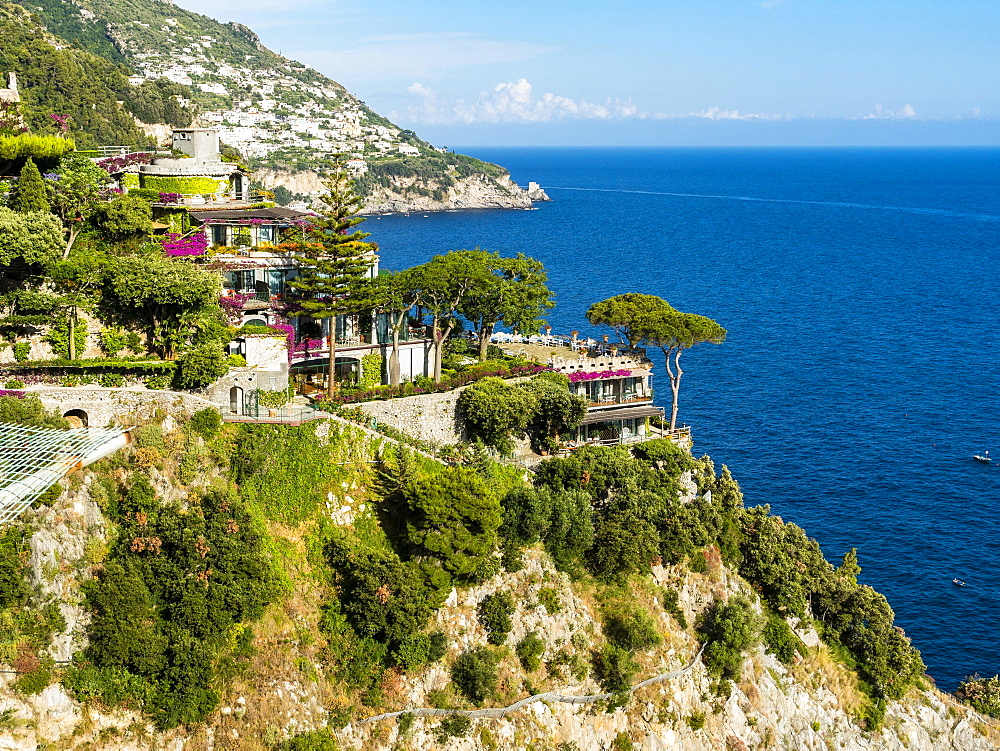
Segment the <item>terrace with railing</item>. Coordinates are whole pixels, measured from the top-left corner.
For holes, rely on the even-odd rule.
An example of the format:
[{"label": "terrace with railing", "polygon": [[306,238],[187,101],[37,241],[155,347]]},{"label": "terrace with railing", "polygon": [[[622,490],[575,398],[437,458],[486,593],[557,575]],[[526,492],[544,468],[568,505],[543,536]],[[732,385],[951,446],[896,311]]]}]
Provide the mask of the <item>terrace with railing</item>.
[{"label": "terrace with railing", "polygon": [[619,368],[650,370],[651,364],[642,348],[629,349],[621,345],[593,339],[549,334],[527,336],[500,332],[491,336],[491,342],[509,354],[526,358],[568,374],[577,371],[590,371]]}]

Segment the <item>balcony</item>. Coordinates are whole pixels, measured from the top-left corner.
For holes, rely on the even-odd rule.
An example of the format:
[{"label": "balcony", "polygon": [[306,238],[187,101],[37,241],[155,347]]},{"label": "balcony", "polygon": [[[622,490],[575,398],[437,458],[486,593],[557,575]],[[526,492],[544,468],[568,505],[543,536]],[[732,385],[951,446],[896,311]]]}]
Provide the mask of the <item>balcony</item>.
[{"label": "balcony", "polygon": [[[624,404],[632,404],[650,401],[654,398],[651,390],[649,391],[640,391],[623,394],[603,396],[597,400],[591,399],[589,406],[592,409],[596,409]],[[582,396],[589,396],[585,392]]]}]

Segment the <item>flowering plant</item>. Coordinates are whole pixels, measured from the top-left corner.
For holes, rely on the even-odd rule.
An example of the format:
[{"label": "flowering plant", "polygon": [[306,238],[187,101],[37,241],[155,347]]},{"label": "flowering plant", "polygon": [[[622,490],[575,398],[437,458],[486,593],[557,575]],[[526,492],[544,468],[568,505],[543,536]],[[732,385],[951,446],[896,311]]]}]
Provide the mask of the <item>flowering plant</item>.
[{"label": "flowering plant", "polygon": [[198,232],[188,237],[183,237],[175,233],[171,233],[163,240],[161,244],[165,252],[168,257],[196,256],[200,256],[206,253],[208,243],[207,238],[203,233]]},{"label": "flowering plant", "polygon": [[22,391],[14,390],[0,389],[0,397],[4,397],[6,396],[21,399],[25,398],[26,394]]},{"label": "flowering plant", "polygon": [[611,378],[627,377],[631,375],[631,370],[626,369],[618,370],[609,370],[604,371],[584,372],[574,372],[568,374],[569,381],[572,383]]},{"label": "flowering plant", "polygon": [[221,296],[219,299],[219,304],[231,325],[238,325],[242,316],[242,309],[243,305],[247,300],[251,299],[255,296],[250,293],[244,294],[237,293],[227,296]]},{"label": "flowering plant", "polygon": [[181,198],[181,194],[175,193],[171,193],[159,192],[159,202],[166,204],[174,204],[179,203]]},{"label": "flowering plant", "polygon": [[153,155],[145,152],[138,152],[119,156],[111,157],[98,161],[96,164],[110,174],[114,174],[132,166],[151,163]]},{"label": "flowering plant", "polygon": [[70,114],[50,114],[49,116],[55,123],[59,129],[63,135],[69,131],[69,122]]}]

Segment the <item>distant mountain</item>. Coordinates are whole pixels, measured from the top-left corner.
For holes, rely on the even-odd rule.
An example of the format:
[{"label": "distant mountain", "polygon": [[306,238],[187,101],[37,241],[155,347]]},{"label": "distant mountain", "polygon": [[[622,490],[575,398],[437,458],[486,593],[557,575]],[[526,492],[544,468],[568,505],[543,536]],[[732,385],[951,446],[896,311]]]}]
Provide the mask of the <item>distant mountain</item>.
[{"label": "distant mountain", "polygon": [[252,29],[237,23],[222,23],[176,6],[166,0],[25,0],[24,5],[39,15],[50,32],[131,72],[130,83],[165,90],[170,86],[183,87],[175,100],[180,107],[194,106],[200,125],[220,128],[223,142],[240,150],[253,168],[261,170],[268,188],[295,182],[315,189],[317,181],[296,181],[290,176],[295,172],[322,170],[333,153],[346,153],[356,160],[360,189],[372,199],[373,210],[404,210],[411,204],[422,209],[494,206],[531,206],[523,190],[510,182],[507,170],[466,156],[446,153],[378,114],[336,82],[301,63],[286,58],[264,47]]}]

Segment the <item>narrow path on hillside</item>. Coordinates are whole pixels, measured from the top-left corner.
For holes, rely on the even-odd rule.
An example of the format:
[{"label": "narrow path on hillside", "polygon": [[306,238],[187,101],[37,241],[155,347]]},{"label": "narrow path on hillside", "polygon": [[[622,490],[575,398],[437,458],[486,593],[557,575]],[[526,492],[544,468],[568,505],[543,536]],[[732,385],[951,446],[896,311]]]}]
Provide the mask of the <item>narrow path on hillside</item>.
[{"label": "narrow path on hillside", "polygon": [[[422,717],[465,716],[472,718],[502,718],[512,712],[539,701],[546,701],[576,704],[585,704],[612,699],[620,694],[608,693],[580,696],[569,696],[551,692],[545,692],[522,699],[506,707],[471,710],[463,710],[428,708],[416,708],[381,714],[359,720],[358,724],[362,725],[369,724],[383,720],[397,718],[406,713]],[[689,664],[678,670],[661,674],[634,685],[624,693],[631,694],[645,687],[664,682],[690,672],[697,664],[708,643],[705,643]]]}]

